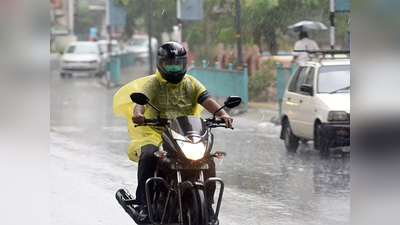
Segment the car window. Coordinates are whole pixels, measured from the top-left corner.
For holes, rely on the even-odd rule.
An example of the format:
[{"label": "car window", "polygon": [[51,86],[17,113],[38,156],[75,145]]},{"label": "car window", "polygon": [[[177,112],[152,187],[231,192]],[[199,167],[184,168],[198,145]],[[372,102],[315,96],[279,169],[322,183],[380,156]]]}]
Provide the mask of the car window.
[{"label": "car window", "polygon": [[314,86],[313,84],[315,69],[314,67],[310,67],[310,69],[306,78],[304,84],[310,84],[308,85]]},{"label": "car window", "polygon": [[99,53],[99,49],[97,45],[71,45],[66,52],[68,53],[75,54],[97,54]]},{"label": "car window", "polygon": [[299,74],[300,69],[298,70],[297,70],[293,76],[293,77],[290,82],[288,89],[289,92],[294,92],[295,88],[295,84]]},{"label": "car window", "polygon": [[[337,66],[325,66],[320,68],[319,70],[318,79],[318,83],[317,92],[320,93],[329,93],[336,90],[350,86],[350,65],[341,65]],[[339,92],[350,92],[350,90],[343,90]]]},{"label": "car window", "polygon": [[131,39],[128,43],[129,45],[136,46],[146,45],[147,39]]},{"label": "car window", "polygon": [[307,68],[309,67],[302,67],[299,73],[299,75],[296,82],[295,91],[297,93],[301,93],[300,88],[302,84],[304,84],[306,76],[307,76]]}]

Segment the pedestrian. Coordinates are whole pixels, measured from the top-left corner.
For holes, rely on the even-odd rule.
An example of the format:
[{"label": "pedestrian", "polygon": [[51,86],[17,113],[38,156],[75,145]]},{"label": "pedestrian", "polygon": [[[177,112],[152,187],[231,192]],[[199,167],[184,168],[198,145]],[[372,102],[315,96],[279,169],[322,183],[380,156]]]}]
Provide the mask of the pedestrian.
[{"label": "pedestrian", "polygon": [[[157,69],[155,74],[132,81],[121,88],[114,96],[113,106],[115,115],[120,116],[127,119],[128,132],[132,139],[127,150],[127,154],[132,161],[138,162],[138,184],[136,192],[136,199],[141,203],[139,217],[141,221],[148,221],[148,210],[146,204],[145,182],[149,178],[153,176],[157,165],[157,158],[153,155],[158,149],[158,145],[162,142],[161,134],[166,130],[147,126],[140,126],[134,129],[134,124],[142,124],[145,118],[153,118],[157,116],[157,112],[152,107],[148,107],[141,105],[133,104],[130,98],[130,94],[134,92],[144,92],[149,98],[151,103],[157,107],[160,111],[160,116],[172,119],[179,116],[190,115],[200,116],[201,111],[199,104],[213,114],[221,106],[212,99],[209,93],[201,83],[191,76],[186,73],[188,65],[188,55],[185,49],[181,44],[174,42],[167,42],[161,46],[157,52],[156,61]],[[214,212],[212,206],[215,189],[215,185],[208,185],[206,193],[210,218],[213,218]],[[218,112],[217,116],[225,121],[227,127],[232,127],[233,119],[223,110]],[[215,177],[215,165],[212,157],[210,160],[210,169],[204,171],[205,180],[209,177]]]},{"label": "pedestrian", "polygon": [[97,41],[97,34],[98,30],[96,26],[94,25],[92,25],[89,32],[89,40],[92,41]]},{"label": "pedestrian", "polygon": [[[305,31],[301,31],[299,35],[299,39],[301,39],[297,41],[294,46],[294,50],[319,50],[319,48],[316,42],[315,41],[308,38],[308,33]],[[305,62],[310,60],[310,59],[307,52],[293,52],[293,59],[295,62],[296,68],[300,63]]]}]

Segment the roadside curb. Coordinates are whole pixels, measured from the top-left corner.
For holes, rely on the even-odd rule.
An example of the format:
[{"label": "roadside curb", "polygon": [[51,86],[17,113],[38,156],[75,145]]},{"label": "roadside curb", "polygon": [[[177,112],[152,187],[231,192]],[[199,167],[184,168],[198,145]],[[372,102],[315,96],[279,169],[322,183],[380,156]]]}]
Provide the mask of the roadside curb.
[{"label": "roadside curb", "polygon": [[251,106],[256,106],[261,107],[268,108],[276,110],[280,109],[279,108],[279,106],[274,104],[270,104],[257,102],[248,102],[248,105]]}]

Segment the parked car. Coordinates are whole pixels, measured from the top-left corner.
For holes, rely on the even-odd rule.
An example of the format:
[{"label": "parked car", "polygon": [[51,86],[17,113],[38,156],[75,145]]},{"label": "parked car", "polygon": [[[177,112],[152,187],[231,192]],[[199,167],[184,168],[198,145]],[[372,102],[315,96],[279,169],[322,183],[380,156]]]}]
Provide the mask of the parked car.
[{"label": "parked car", "polygon": [[[139,35],[141,36],[136,36],[126,42],[126,48],[128,52],[134,53],[135,59],[135,61],[148,62],[149,54],[149,43],[148,36],[146,35]],[[151,40],[153,56],[154,58],[158,48],[158,43],[157,39],[153,37]]]},{"label": "parked car", "polygon": [[[123,54],[127,52],[125,49],[123,44],[117,42],[119,41],[116,40],[112,40],[111,43],[111,55],[118,55]],[[108,47],[109,41],[107,40],[101,40],[97,42],[99,45],[102,53],[103,52],[105,54],[107,53],[108,55]]]},{"label": "parked car", "polygon": [[282,128],[280,138],[284,140],[286,149],[291,152],[295,152],[299,145],[299,140],[314,140],[314,148],[325,154],[330,153],[330,148],[344,146],[350,146],[350,59],[340,59],[321,59],[317,61],[306,62],[299,65],[288,83],[283,97],[282,108],[283,115],[282,120]]},{"label": "parked car", "polygon": [[61,77],[65,77],[67,75],[71,76],[75,73],[82,73],[93,74],[97,76],[103,75],[105,71],[105,61],[102,53],[101,52],[99,44],[95,42],[85,41],[80,42],[73,42],[69,44],[62,56],[60,62],[60,73]]}]

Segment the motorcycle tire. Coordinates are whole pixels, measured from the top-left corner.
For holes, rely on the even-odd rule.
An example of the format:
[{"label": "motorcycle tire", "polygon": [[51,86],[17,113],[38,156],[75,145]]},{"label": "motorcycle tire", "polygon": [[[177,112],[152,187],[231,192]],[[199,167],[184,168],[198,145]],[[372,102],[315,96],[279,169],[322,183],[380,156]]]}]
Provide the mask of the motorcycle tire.
[{"label": "motorcycle tire", "polygon": [[208,223],[208,216],[205,197],[202,189],[198,187],[196,187],[186,190],[182,197],[182,204],[183,212],[182,214],[183,224],[192,225],[207,225]]}]

